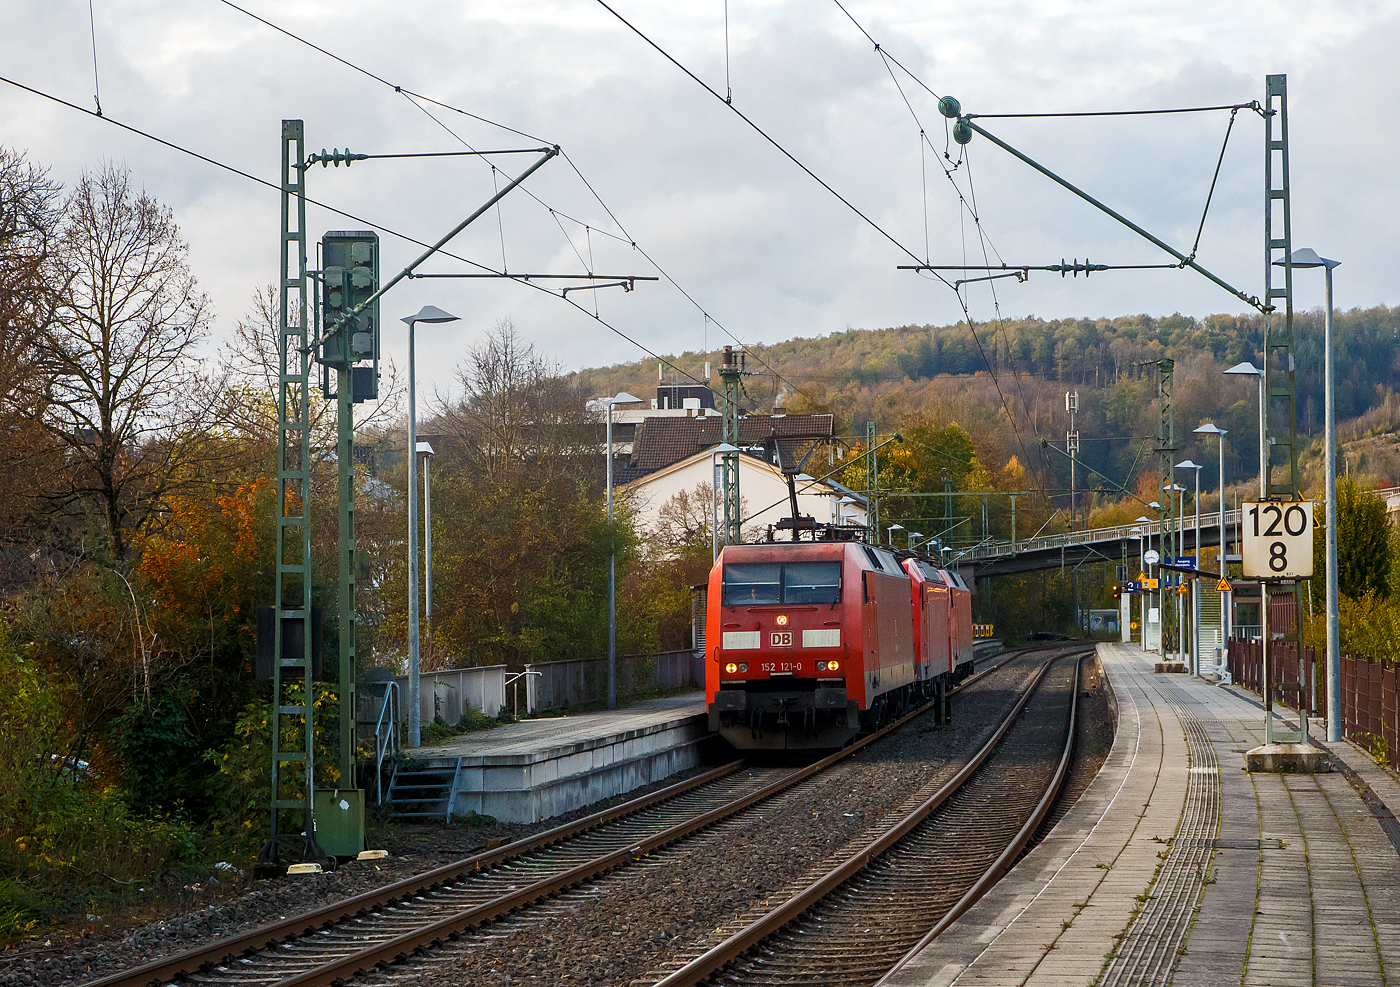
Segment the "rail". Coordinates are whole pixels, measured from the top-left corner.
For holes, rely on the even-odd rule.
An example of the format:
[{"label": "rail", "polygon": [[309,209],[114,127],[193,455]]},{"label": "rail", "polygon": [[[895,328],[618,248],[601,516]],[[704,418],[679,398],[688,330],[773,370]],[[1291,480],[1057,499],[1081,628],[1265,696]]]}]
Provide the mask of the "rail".
[{"label": "rail", "polygon": [[[813,908],[908,837],[920,824],[955,795],[989,758],[1018,720],[1056,659],[1045,663],[985,745],[947,783],[873,841],[794,896],[656,983],[656,987],[695,987]],[[1075,688],[1070,692],[1068,732],[1059,763],[1050,784],[1014,838],[985,873],[962,896],[953,909],[960,915],[1012,864],[1044,818],[1066,774],[1073,746],[1074,720],[1079,680],[1076,666]],[[742,982],[744,978],[736,974],[724,982]],[[910,954],[925,945],[921,941]]]},{"label": "rail", "polygon": [[[376,913],[403,902],[421,902],[439,893],[453,893],[465,877],[485,874],[499,868],[510,883],[504,893],[483,901],[447,908],[448,914],[387,938],[371,934],[365,924],[355,926],[356,949],[322,962],[303,953],[291,958],[290,979],[285,980],[274,971],[262,970],[273,981],[299,987],[328,987],[494,918],[527,907],[563,889],[640,860],[657,849],[700,830],[784,790],[867,747],[935,706],[932,701],[842,750],[735,798],[716,793],[723,800],[695,812],[694,793],[737,773],[747,762],[737,760],[656,792],[544,832],[363,894],[95,981],[89,987],[146,987],[153,981],[168,981],[202,970],[211,971],[265,949],[281,955],[291,941],[327,935],[337,924]],[[594,844],[616,847],[596,856],[587,853],[578,863],[566,862],[538,879],[518,886],[518,871],[510,863],[537,850],[577,839],[593,839]],[[607,836],[606,824],[623,823],[635,816],[645,823],[641,830],[620,840]],[[660,824],[639,815],[643,810],[664,809],[673,802],[679,810],[674,824]],[[954,691],[960,691],[993,671],[996,666],[973,674]],[[401,926],[406,913],[397,911],[395,923]]]},{"label": "rail", "polygon": [[402,753],[401,739],[399,735],[397,710],[398,704],[398,683],[391,680],[385,683],[386,687],[384,697],[375,726],[377,804],[383,805],[383,783],[382,766],[385,759]]}]

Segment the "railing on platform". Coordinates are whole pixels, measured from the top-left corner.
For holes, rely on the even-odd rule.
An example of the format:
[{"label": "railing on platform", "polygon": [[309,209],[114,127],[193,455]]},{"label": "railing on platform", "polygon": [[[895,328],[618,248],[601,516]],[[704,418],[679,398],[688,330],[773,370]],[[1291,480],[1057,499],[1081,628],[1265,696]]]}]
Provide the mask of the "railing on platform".
[{"label": "railing on platform", "polygon": [[[607,700],[607,658],[570,660],[526,665],[530,675],[527,685],[527,710],[534,712],[570,706],[594,705]],[[683,649],[644,655],[618,656],[616,660],[616,687],[619,698],[652,692],[668,691],[689,686],[700,688],[704,683],[703,653]]]},{"label": "railing on platform", "polygon": [[393,757],[402,753],[398,711],[398,683],[390,680],[385,682],[384,696],[374,729],[376,758],[376,803],[383,805],[383,782],[382,767],[386,757]]}]

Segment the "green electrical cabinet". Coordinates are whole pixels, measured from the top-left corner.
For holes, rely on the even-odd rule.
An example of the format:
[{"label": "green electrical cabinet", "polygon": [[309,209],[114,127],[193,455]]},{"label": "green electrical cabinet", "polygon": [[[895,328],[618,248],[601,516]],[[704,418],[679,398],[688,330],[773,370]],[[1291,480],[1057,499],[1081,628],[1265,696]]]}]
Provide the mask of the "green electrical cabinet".
[{"label": "green electrical cabinet", "polygon": [[356,789],[336,789],[332,790],[316,790],[314,798],[314,814],[317,842],[326,854],[338,857],[354,857],[364,850],[364,791]]}]

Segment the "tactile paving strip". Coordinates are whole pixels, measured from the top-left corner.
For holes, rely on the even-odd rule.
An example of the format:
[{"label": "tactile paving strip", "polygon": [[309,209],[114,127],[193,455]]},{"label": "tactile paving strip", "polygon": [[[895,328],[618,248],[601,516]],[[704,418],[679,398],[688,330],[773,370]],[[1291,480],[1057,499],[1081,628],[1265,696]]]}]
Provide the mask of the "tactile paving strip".
[{"label": "tactile paving strip", "polygon": [[1200,719],[1184,704],[1167,699],[1184,729],[1192,766],[1180,825],[1146,902],[1129,929],[1120,948],[1101,980],[1102,987],[1147,987],[1168,984],[1177,957],[1189,931],[1193,913],[1201,897],[1217,833],[1221,809],[1219,766],[1213,745]]}]

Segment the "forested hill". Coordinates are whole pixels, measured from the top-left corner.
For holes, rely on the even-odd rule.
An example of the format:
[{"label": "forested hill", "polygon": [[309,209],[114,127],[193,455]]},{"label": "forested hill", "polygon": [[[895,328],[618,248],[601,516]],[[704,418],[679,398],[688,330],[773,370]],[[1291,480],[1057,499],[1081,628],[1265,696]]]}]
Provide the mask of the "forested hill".
[{"label": "forested hill", "polygon": [[[959,421],[973,435],[983,456],[1004,459],[1014,454],[1025,461],[1040,435],[1062,446],[1066,426],[1064,391],[1079,390],[1085,461],[1125,484],[1143,460],[1142,438],[1156,432],[1155,371],[1140,364],[1166,357],[1175,360],[1176,430],[1183,454],[1214,463],[1214,450],[1197,449],[1189,430],[1208,419],[1232,430],[1226,468],[1257,469],[1257,455],[1247,441],[1257,412],[1257,392],[1249,379],[1221,377],[1223,369],[1245,360],[1260,364],[1263,317],[1211,316],[1201,320],[1177,314],[1160,318],[1144,315],[1102,319],[1023,319],[967,325],[859,329],[750,347],[744,404],[753,410],[830,411],[837,415],[839,433],[861,435],[867,418],[893,427],[910,418],[930,416]],[[1385,430],[1394,399],[1386,400],[1400,378],[1400,309],[1381,306],[1336,315],[1337,417],[1343,422],[1369,413],[1368,426]],[[1323,412],[1321,311],[1295,314],[1299,430],[1308,435],[1320,433]],[[575,376],[596,395],[626,391],[654,395],[658,375],[655,361],[583,370]],[[709,353],[687,352],[671,359],[683,370],[701,379],[706,360],[718,365],[719,349]]]}]

